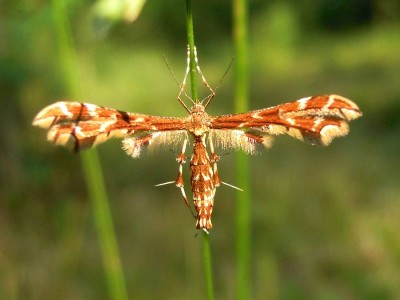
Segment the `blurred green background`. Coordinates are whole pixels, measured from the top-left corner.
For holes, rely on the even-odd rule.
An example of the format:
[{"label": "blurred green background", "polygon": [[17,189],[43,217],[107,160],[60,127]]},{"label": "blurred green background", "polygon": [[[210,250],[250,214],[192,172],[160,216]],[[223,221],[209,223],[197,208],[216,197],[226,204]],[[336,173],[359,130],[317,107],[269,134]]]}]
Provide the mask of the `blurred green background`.
[{"label": "blurred green background", "polygon": [[[287,137],[277,138],[273,148],[251,158],[252,206],[252,286],[254,299],[400,299],[400,4],[398,0],[304,1],[259,1],[250,1],[250,66],[251,108],[261,108],[315,94],[334,93],[348,97],[357,103],[365,115],[350,124],[350,134],[345,138],[335,140],[328,148],[313,147]],[[69,99],[62,76],[52,14],[51,2],[42,0],[3,0],[0,4],[0,152],[0,299],[108,299],[100,250],[78,156],[46,142],[46,132],[30,125],[34,115],[43,107],[61,99]],[[131,159],[120,150],[120,141],[114,140],[99,147],[122,263],[130,297],[142,299],[201,299],[205,297],[201,256],[201,239],[195,237],[194,222],[183,203],[179,190],[172,185],[154,188],[155,184],[176,179],[177,171],[176,148],[163,147],[144,151],[139,159]],[[163,60],[165,54],[180,81],[186,67],[185,1],[147,1],[136,22],[129,23],[103,18],[110,8],[94,1],[68,1],[71,30],[79,61],[79,80],[83,85],[83,99],[74,99],[125,110],[156,115],[185,116],[185,111],[176,100],[178,89]],[[231,10],[230,1],[194,1],[196,42],[201,67],[211,86],[216,86],[234,56],[231,35]],[[217,190],[211,237],[216,298],[233,300],[235,289],[235,252],[234,201],[236,190],[223,186]],[[211,115],[232,113],[233,71],[224,80],[216,98],[208,110]],[[218,166],[224,182],[234,183],[234,154],[219,149],[223,156]],[[199,94],[206,96],[208,91],[203,88]],[[187,180],[189,173],[187,165],[184,171]]]}]

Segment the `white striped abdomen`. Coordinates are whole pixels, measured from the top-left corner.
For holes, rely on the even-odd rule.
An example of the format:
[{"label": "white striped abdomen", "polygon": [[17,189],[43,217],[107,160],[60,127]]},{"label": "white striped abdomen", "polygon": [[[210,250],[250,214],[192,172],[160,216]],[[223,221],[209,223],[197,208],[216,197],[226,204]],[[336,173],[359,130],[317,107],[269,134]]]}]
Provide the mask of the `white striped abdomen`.
[{"label": "white striped abdomen", "polygon": [[211,217],[214,201],[216,187],[214,181],[214,175],[209,156],[205,144],[205,135],[200,137],[195,137],[194,148],[190,163],[191,171],[191,185],[193,193],[193,200],[197,215],[196,214],[197,219],[196,226],[197,229],[212,229]]}]

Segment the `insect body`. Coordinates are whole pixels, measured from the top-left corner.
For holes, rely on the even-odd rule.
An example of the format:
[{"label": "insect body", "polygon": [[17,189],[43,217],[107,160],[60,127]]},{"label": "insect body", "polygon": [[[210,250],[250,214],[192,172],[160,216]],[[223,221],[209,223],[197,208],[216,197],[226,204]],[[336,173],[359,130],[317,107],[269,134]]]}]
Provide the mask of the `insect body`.
[{"label": "insect body", "polygon": [[123,149],[132,157],[138,157],[142,148],[154,143],[171,144],[182,143],[182,149],[176,160],[180,164],[177,180],[167,183],[175,183],[180,189],[186,204],[190,206],[185,193],[182,173],[183,165],[187,160],[185,152],[188,144],[193,140],[193,153],[190,160],[191,176],[190,180],[197,220],[196,228],[205,230],[212,229],[211,217],[216,189],[222,183],[217,168],[219,157],[214,150],[214,144],[223,148],[243,149],[246,153],[253,154],[257,145],[270,146],[273,135],[287,134],[310,144],[327,145],[336,137],[345,136],[348,132],[348,122],[363,115],[354,102],[337,95],[325,95],[310,97],[272,107],[231,115],[209,116],[206,112],[206,108],[216,94],[209,86],[199,68],[196,60],[197,69],[204,83],[212,93],[203,101],[195,100],[190,110],[179,97],[183,92],[189,68],[188,67],[178,96],[179,101],[189,113],[188,117],[181,118],[153,116],[121,111],[85,103],[63,101],[50,105],[39,112],[33,120],[33,125],[48,129],[48,140],[56,145],[71,146],[76,151],[91,147],[103,142],[112,137],[123,138]]}]

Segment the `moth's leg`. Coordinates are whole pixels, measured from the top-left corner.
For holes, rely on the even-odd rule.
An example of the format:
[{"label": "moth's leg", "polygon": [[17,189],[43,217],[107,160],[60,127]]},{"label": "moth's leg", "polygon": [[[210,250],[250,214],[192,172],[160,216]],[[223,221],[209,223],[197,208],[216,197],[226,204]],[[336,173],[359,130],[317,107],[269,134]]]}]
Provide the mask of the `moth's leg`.
[{"label": "moth's leg", "polygon": [[208,138],[209,143],[210,147],[210,161],[213,165],[214,179],[214,183],[215,187],[221,186],[220,185],[221,183],[228,186],[238,190],[240,191],[244,191],[242,189],[230,184],[220,180],[219,174],[217,168],[217,163],[220,159],[220,156],[215,153],[214,148],[214,147],[211,135],[209,135]]},{"label": "moth's leg", "polygon": [[184,91],[184,87],[185,89],[187,79],[190,69],[190,48],[188,44],[187,49],[187,60],[186,64],[187,64],[183,80],[181,85],[180,86],[180,91],[178,95],[179,98]]},{"label": "moth's leg", "polygon": [[190,48],[188,44],[187,49],[187,65],[185,73],[183,80],[181,84],[179,84],[180,88],[177,98],[178,100],[185,109],[190,113],[190,109],[189,109],[181,98],[182,93],[193,102],[193,100],[186,94],[185,89],[187,79],[190,69]]},{"label": "moth's leg", "polygon": [[179,164],[179,168],[177,180],[176,178],[175,182],[176,186],[181,189],[181,192],[185,202],[188,207],[190,207],[184,188],[184,184],[182,172],[183,172],[183,165],[186,161],[187,158],[185,154],[187,142],[188,142],[188,137],[186,137],[183,143],[182,149],[180,154],[177,156],[176,160]]},{"label": "moth's leg", "polygon": [[[212,98],[214,98],[216,93],[215,92],[212,88],[208,83],[200,68],[198,61],[197,50],[196,45],[194,48],[194,57],[196,68],[202,79],[203,84],[208,88],[211,93],[211,95],[207,97],[209,97],[208,102],[210,102]],[[189,54],[190,56],[190,53]]]},{"label": "moth's leg", "polygon": [[217,168],[217,162],[218,162],[220,158],[221,157],[217,155],[214,150],[214,147],[211,135],[209,135],[208,138],[210,149],[210,162],[212,163],[213,167],[214,179],[214,183],[215,187],[216,187],[220,186],[220,182],[221,183]]},{"label": "moth's leg", "polygon": [[181,153],[178,155],[176,159],[179,164],[179,167],[178,176],[175,182],[176,186],[180,188],[184,201],[193,217],[193,218],[197,218],[195,213],[189,204],[184,188],[184,184],[182,172],[183,168],[183,164],[185,163],[187,158],[185,154],[186,148],[187,143],[189,138],[187,135],[186,137],[183,144]]}]

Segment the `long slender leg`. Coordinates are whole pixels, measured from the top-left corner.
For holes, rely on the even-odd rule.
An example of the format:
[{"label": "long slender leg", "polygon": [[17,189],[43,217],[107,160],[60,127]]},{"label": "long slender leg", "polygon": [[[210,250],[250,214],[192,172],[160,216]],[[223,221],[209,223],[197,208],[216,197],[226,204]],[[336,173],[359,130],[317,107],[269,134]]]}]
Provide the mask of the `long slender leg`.
[{"label": "long slender leg", "polygon": [[183,171],[183,165],[186,161],[187,158],[185,154],[187,142],[188,142],[188,137],[186,137],[183,144],[181,153],[178,155],[176,159],[179,164],[178,178],[175,181],[176,186],[180,189],[185,203],[188,207],[190,212],[195,219],[196,215],[189,204],[184,188]]},{"label": "long slender leg", "polygon": [[[185,109],[189,112],[191,111],[189,109],[183,101],[181,97],[182,93],[183,94],[189,99],[193,102],[194,102],[187,94],[185,90],[188,75],[190,71],[190,48],[188,44],[187,51],[187,65],[184,77],[182,83],[183,84],[178,84],[180,88],[177,98],[178,100]],[[201,77],[203,83],[211,93],[210,95],[205,98],[206,102],[205,107],[209,106],[208,105],[215,96],[216,95],[215,91],[208,83],[199,65],[197,54],[197,49],[198,48],[194,47],[194,58],[197,71]]]},{"label": "long slender leg", "polygon": [[188,44],[187,49],[187,64],[184,77],[182,83],[180,87],[180,91],[178,96],[180,96],[184,91],[185,85],[186,87],[186,82],[190,69],[190,49]]},{"label": "long slender leg", "polygon": [[183,174],[182,176],[183,170],[183,165],[186,161],[186,154],[185,156],[186,147],[188,139],[186,138],[184,141],[181,152],[177,157],[176,160],[179,164],[179,168],[177,180],[176,178],[175,182],[176,186],[181,189],[181,192],[185,202],[188,207],[189,205],[189,204],[184,188]]},{"label": "long slender leg", "polygon": [[213,143],[212,138],[209,134],[208,139],[210,147],[210,160],[213,166],[214,179],[214,183],[215,187],[216,187],[220,186],[220,182],[221,183],[217,168],[217,162],[218,162],[220,158],[221,157],[217,155],[214,150],[214,146]]},{"label": "long slender leg", "polygon": [[[194,47],[194,56],[196,68],[202,79],[202,83],[208,88],[211,93],[210,95],[206,97],[207,101],[205,105],[203,106],[207,107],[208,105],[215,96],[216,94],[214,90],[212,88],[208,83],[200,68],[198,61],[197,53],[197,49],[198,48]],[[190,58],[189,61],[190,63]]]},{"label": "long slender leg", "polygon": [[[183,83],[179,85],[180,87],[179,93],[177,97],[178,101],[183,105],[186,110],[190,113],[190,112],[189,108],[186,105],[181,98],[182,92],[187,98],[192,99],[186,94],[185,89],[187,79],[190,69],[190,49],[188,44],[187,51],[187,65],[184,77],[182,82]],[[193,103],[193,100],[192,101]]]},{"label": "long slender leg", "polygon": [[217,168],[217,163],[220,159],[220,156],[215,153],[214,148],[213,142],[211,136],[209,135],[208,139],[210,147],[210,160],[213,165],[214,179],[214,183],[215,187],[221,186],[220,185],[221,183],[228,186],[238,190],[240,191],[244,191],[240,188],[220,180],[219,174]]}]

